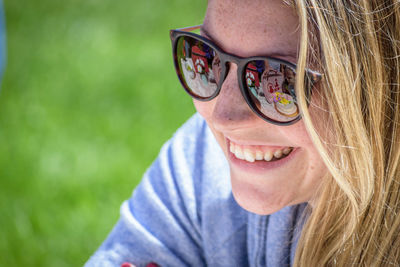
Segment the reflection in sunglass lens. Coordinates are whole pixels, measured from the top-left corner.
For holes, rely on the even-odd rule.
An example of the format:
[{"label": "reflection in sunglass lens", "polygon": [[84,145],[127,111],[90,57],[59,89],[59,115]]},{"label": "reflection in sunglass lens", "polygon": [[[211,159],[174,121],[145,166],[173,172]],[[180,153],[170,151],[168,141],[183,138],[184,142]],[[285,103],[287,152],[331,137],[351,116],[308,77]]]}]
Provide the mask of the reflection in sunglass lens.
[{"label": "reflection in sunglass lens", "polygon": [[193,38],[187,36],[178,38],[176,49],[177,61],[181,80],[189,93],[195,98],[204,99],[208,98],[214,95],[217,89],[217,84],[219,80],[221,68],[219,59],[216,52],[209,46],[203,42]]},{"label": "reflection in sunglass lens", "polygon": [[289,122],[298,118],[299,114],[299,109],[296,101],[295,90],[295,70],[291,67],[278,61],[270,59],[266,60],[255,60],[250,62],[246,65],[244,77],[245,79],[245,83],[244,87],[248,90],[248,94],[257,110],[264,116],[278,122]]}]

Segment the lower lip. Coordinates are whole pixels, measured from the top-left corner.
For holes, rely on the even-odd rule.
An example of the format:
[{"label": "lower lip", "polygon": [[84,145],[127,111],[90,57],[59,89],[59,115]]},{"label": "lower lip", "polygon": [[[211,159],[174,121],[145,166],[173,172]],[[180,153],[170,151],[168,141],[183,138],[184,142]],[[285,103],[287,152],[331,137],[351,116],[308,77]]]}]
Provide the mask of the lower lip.
[{"label": "lower lip", "polygon": [[[283,158],[279,160],[270,161],[270,162],[262,160],[253,162],[247,162],[249,161],[239,159],[232,153],[231,153],[228,148],[229,161],[239,168],[248,172],[263,172],[269,170],[276,169],[284,166],[290,162],[296,155],[300,149],[294,147],[290,154]],[[229,149],[230,145],[230,144],[228,140],[227,141],[227,146]]]}]

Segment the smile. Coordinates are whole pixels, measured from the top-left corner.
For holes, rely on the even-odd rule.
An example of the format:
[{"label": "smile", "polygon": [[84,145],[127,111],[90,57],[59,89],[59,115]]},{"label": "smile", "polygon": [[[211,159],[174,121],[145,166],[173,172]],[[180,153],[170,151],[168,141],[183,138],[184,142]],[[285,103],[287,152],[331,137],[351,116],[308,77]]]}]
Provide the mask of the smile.
[{"label": "smile", "polygon": [[244,146],[236,144],[231,141],[229,143],[229,149],[232,154],[238,159],[248,161],[246,162],[265,161],[269,162],[272,161],[276,161],[282,159],[286,157],[293,151],[293,147],[276,147],[276,148],[264,146]]}]

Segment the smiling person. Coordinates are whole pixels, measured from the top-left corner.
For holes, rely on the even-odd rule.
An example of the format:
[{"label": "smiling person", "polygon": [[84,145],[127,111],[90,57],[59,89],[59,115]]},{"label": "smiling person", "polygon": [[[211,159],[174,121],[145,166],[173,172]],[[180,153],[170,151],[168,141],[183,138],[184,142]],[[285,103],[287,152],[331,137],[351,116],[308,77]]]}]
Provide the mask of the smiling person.
[{"label": "smiling person", "polygon": [[151,262],[166,266],[400,266],[400,258],[400,105],[400,2],[396,0],[327,1],[323,0],[209,0],[203,25],[170,31],[175,67],[182,86],[191,97],[198,112],[163,147],[158,158],[146,173],[130,199],[122,205],[120,219],[111,233],[85,266],[120,266],[125,262],[144,267]]}]

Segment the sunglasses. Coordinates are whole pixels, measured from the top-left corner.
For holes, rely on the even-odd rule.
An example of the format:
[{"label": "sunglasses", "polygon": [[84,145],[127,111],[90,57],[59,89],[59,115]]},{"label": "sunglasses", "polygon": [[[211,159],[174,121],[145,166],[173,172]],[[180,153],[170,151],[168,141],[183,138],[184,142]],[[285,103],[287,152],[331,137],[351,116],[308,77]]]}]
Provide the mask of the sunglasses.
[{"label": "sunglasses", "polygon": [[[300,111],[297,103],[295,83],[296,79],[296,64],[272,57],[260,56],[245,58],[226,53],[209,39],[192,32],[200,29],[201,25],[170,31],[175,68],[180,81],[187,93],[195,99],[202,101],[208,101],[218,96],[222,85],[229,71],[229,62],[237,64],[237,75],[241,94],[253,112],[266,121],[278,125],[291,125],[300,119]],[[322,75],[306,68],[305,86],[306,90],[305,94],[308,103],[311,96],[311,87],[321,79]]]}]

